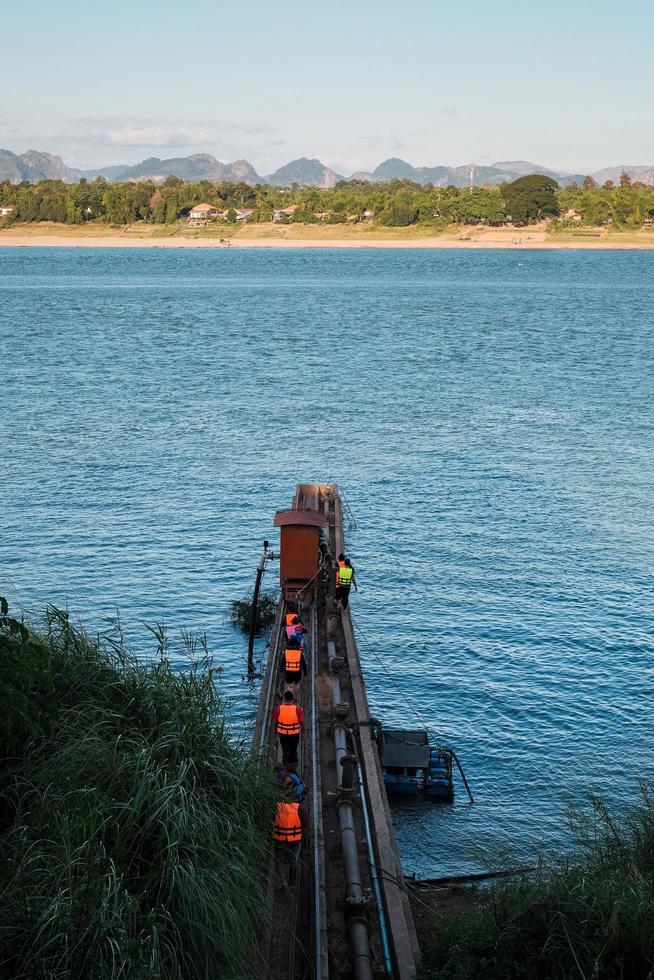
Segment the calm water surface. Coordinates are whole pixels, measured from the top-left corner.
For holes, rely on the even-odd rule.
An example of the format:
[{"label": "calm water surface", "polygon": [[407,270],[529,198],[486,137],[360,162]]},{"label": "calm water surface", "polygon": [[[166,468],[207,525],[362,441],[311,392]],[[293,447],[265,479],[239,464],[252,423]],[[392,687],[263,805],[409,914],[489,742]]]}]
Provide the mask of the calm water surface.
[{"label": "calm water surface", "polygon": [[636,777],[653,774],[654,712],[652,557],[654,510],[653,366],[654,254],[645,252],[112,250],[2,248],[0,252],[1,425],[0,590],[35,612],[49,602],[66,605],[91,628],[104,628],[118,608],[132,646],[144,657],[153,652],[144,623],[166,623],[180,664],[182,628],[204,631],[219,663],[235,732],[250,725],[258,693],[243,683],[245,642],[223,616],[229,600],[250,590],[262,537],[273,538],[272,514],[289,503],[296,481],[335,479],[345,488],[357,525],[348,538],[361,586],[352,614],[376,650],[360,643],[371,703],[377,716],[400,725],[415,722],[381,663],[438,736],[457,747],[478,800],[471,808],[460,791],[452,808],[410,804],[393,808],[405,868],[428,876],[475,870],[510,848],[523,856],[569,845],[564,808],[591,790],[623,804],[633,798]]}]

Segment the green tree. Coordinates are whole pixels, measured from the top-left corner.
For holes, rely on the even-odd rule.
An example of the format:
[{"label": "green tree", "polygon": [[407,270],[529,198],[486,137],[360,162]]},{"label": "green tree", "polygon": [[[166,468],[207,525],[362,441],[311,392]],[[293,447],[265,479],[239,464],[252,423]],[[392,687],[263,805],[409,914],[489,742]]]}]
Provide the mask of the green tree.
[{"label": "green tree", "polygon": [[418,215],[417,209],[406,204],[398,204],[392,206],[380,214],[378,220],[380,225],[389,226],[403,227],[411,225],[416,222]]},{"label": "green tree", "polygon": [[556,216],[558,212],[556,197],[558,186],[556,181],[545,175],[536,174],[522,177],[508,184],[502,185],[501,192],[504,199],[507,214],[510,214],[513,221],[519,223],[537,220],[547,216]]},{"label": "green tree", "polygon": [[505,217],[505,201],[498,191],[475,188],[471,194],[468,189],[460,191],[456,201],[456,208],[459,220],[466,223],[474,223],[479,222],[487,224],[500,224]]}]

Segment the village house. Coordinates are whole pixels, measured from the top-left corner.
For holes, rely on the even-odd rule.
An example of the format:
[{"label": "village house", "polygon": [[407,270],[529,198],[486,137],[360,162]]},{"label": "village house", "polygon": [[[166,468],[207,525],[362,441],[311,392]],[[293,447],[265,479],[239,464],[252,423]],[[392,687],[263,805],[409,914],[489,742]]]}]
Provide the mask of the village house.
[{"label": "village house", "polygon": [[299,209],[299,205],[294,204],[282,209],[275,209],[273,213],[273,221],[277,222],[282,221],[291,217]]},{"label": "village house", "polygon": [[572,221],[579,222],[583,221],[583,214],[578,210],[573,208],[569,208],[565,213],[560,216],[562,220]]},{"label": "village house", "polygon": [[0,218],[8,215],[15,210],[15,205],[0,205]]},{"label": "village house", "polygon": [[217,218],[221,212],[214,206],[205,203],[201,203],[193,206],[188,215],[189,221],[206,221]]},{"label": "village house", "polygon": [[239,222],[247,220],[254,212],[254,209],[236,209],[235,213],[236,215],[236,221]]}]

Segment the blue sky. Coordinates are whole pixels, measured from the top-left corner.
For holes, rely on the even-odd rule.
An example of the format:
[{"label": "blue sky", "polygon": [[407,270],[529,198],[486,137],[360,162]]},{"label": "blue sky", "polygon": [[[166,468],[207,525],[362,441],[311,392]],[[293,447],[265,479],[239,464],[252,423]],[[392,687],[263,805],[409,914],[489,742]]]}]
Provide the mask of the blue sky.
[{"label": "blue sky", "polygon": [[329,3],[198,0],[115,0],[111,3],[33,0],[4,9],[0,29],[0,146],[19,153],[31,147],[58,153],[71,165],[88,166],[207,151],[226,161],[246,156],[262,174],[299,155],[315,156],[342,173],[371,168],[388,156],[400,156],[419,166],[521,159],[587,173],[605,165],[654,164],[654,60],[651,47],[654,25],[654,3],[636,0],[628,5],[552,0],[546,4],[469,0],[465,3],[411,0],[398,3],[333,0]]}]

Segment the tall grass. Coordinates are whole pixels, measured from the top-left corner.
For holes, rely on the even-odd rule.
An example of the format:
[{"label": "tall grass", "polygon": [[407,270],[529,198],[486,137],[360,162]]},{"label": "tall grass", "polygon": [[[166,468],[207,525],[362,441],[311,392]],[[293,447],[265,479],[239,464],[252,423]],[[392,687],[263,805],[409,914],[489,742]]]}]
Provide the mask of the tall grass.
[{"label": "tall grass", "polygon": [[579,847],[573,857],[551,864],[541,863],[533,873],[520,880],[508,880],[481,893],[470,909],[436,915],[425,948],[424,978],[512,980],[646,980],[654,975],[654,785],[641,781],[639,804],[619,818],[613,816],[600,799],[592,799],[590,810],[574,813],[572,820]]},{"label": "tall grass", "polygon": [[184,673],[172,672],[164,656],[150,667],[128,656],[119,639],[95,640],[70,624],[65,614],[51,608],[38,628],[20,629],[6,614],[0,617],[0,662],[4,671],[0,699],[0,971],[1,980],[68,980],[237,978],[248,976],[247,959],[265,910],[263,878],[276,791],[269,775],[245,750],[229,741],[209,664],[199,661]]}]

